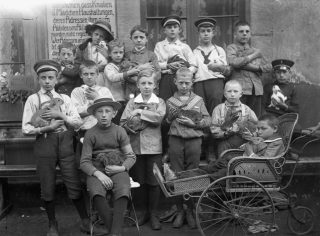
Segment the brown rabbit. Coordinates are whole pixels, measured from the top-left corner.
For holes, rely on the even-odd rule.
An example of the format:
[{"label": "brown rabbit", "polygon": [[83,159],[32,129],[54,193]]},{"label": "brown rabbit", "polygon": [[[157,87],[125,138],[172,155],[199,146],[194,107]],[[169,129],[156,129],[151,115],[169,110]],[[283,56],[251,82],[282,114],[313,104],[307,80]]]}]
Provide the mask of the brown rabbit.
[{"label": "brown rabbit", "polygon": [[41,117],[44,112],[51,109],[55,110],[59,110],[61,105],[65,102],[60,98],[54,98],[50,101],[48,101],[41,104],[41,109],[40,109],[35,113],[33,114],[30,124],[37,128],[38,127],[42,127],[47,126],[49,125],[51,120],[48,120],[44,119]]}]

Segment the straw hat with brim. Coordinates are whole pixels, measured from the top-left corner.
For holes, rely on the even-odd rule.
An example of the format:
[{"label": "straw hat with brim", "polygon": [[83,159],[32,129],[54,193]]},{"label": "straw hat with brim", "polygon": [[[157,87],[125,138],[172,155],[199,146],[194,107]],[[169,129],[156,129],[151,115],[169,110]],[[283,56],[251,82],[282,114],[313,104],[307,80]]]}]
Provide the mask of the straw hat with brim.
[{"label": "straw hat with brim", "polygon": [[100,28],[107,32],[107,39],[106,39],[108,42],[114,39],[114,38],[111,31],[111,26],[108,22],[100,20],[93,24],[89,24],[85,26],[85,30],[88,35],[91,35],[93,31],[97,28]]},{"label": "straw hat with brim", "polygon": [[103,106],[109,106],[113,107],[114,110],[119,110],[121,108],[121,104],[112,100],[111,98],[101,98],[96,100],[95,100],[93,104],[87,108],[87,111],[88,113],[93,115],[96,109]]}]

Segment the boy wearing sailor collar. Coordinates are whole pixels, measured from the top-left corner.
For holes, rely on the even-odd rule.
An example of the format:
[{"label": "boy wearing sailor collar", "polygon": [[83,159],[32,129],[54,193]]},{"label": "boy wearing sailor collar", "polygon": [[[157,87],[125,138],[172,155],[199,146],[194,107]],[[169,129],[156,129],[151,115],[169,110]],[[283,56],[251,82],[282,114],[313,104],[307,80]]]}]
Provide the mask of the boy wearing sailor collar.
[{"label": "boy wearing sailor collar", "polygon": [[[270,114],[266,114],[261,117],[260,118],[257,125],[257,137],[253,137],[250,141],[242,145],[240,148],[244,150],[243,156],[252,157],[275,157],[280,155],[284,153],[285,147],[281,136],[277,133],[278,129],[279,123],[278,119],[274,116]],[[231,155],[227,155],[215,161],[211,162],[206,166],[200,168],[204,170],[209,173],[211,178],[213,181],[226,175],[226,173],[228,162],[234,157]]]},{"label": "boy wearing sailor collar", "polygon": [[216,35],[216,20],[212,18],[203,18],[198,20],[194,23],[198,30],[199,36],[199,46],[193,50],[197,64],[198,70],[195,75],[194,86],[194,92],[203,98],[210,115],[215,107],[216,106],[221,103],[223,98],[223,91],[225,76],[228,76],[230,73],[230,68],[227,63],[226,54],[223,48],[216,45],[212,41]]},{"label": "boy wearing sailor collar", "polygon": [[274,157],[284,152],[285,150],[284,144],[281,136],[277,133],[278,129],[279,123],[278,119],[273,115],[269,114],[264,114],[266,115],[261,116],[258,122],[257,127],[257,135],[260,139],[256,141],[251,141],[245,144],[244,144],[245,156],[253,157],[257,157],[261,156],[266,157]]},{"label": "boy wearing sailor collar", "polygon": [[[169,147],[168,152],[171,166],[174,171],[183,171],[198,168],[200,160],[202,139],[204,134],[202,129],[209,127],[211,123],[209,114],[201,97],[192,92],[193,72],[184,66],[177,71],[175,81],[178,91],[174,93],[174,95],[167,100],[167,116],[166,121],[170,124],[169,137]],[[183,208],[183,199],[177,199],[176,203],[178,211],[177,215],[173,223],[173,228],[180,228],[186,219],[190,228],[196,228],[194,217],[192,212],[193,204],[189,201],[186,202],[188,206],[186,212]],[[193,114],[188,117],[188,114]]]}]

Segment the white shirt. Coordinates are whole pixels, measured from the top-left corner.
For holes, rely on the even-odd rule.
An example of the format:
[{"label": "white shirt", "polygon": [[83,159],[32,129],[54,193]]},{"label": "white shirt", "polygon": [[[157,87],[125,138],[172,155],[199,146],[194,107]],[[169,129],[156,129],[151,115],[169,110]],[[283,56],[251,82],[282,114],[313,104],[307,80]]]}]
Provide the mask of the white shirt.
[{"label": "white shirt", "polygon": [[[86,84],[81,86],[82,87],[78,87],[73,90],[71,94],[71,99],[77,110],[79,114],[86,113],[89,106],[93,104],[94,100],[88,100],[85,95]],[[82,118],[83,123],[80,128],[82,130],[87,130],[93,127],[97,122],[96,118],[92,115],[87,116]],[[94,85],[92,88],[96,90],[99,95],[98,99],[99,98],[105,97],[114,99],[109,89],[98,85]]]},{"label": "white shirt", "polygon": [[[160,101],[158,97],[154,94],[152,93],[151,97],[149,99],[146,103],[159,103]],[[143,97],[142,97],[141,93],[135,97],[134,100],[135,103],[144,103]]]},{"label": "white shirt", "polygon": [[201,51],[206,55],[210,54],[208,57],[210,63],[215,61],[219,63],[219,62],[223,64],[223,65],[227,65],[226,54],[223,48],[215,45],[210,45],[212,46],[208,48],[204,48],[200,46],[194,49],[193,53],[194,53],[196,61],[198,68],[197,72],[195,75],[195,80],[194,82],[204,81],[210,79],[220,78],[224,78],[224,76],[219,72],[214,72],[208,69],[208,68],[207,64],[203,64],[205,59],[201,52]]},{"label": "white shirt", "polygon": [[159,65],[162,70],[166,70],[167,68],[167,60],[177,54],[185,60],[189,62],[190,66],[189,68],[194,74],[197,70],[196,65],[196,61],[193,53],[190,47],[186,44],[182,42],[178,39],[173,42],[169,42],[166,38],[165,40],[158,42],[155,47],[154,51],[157,56],[159,61]]},{"label": "white shirt", "polygon": [[[40,127],[34,127],[31,123],[32,115],[37,112],[42,104],[51,100],[49,96],[47,95],[45,90],[42,87],[38,92],[40,98],[41,104],[39,102],[39,98],[37,94],[33,94],[29,96],[25,104],[24,109],[22,121],[22,132],[29,135],[36,134],[40,134]],[[82,125],[82,121],[78,113],[76,108],[73,104],[69,96],[63,94],[59,94],[53,90],[50,90],[54,98],[61,98],[64,102],[60,107],[62,113],[68,117],[66,122],[76,130]],[[66,131],[66,127],[61,127],[64,128]]]},{"label": "white shirt", "polygon": [[106,65],[108,62],[106,58],[100,53],[97,51],[97,47],[90,42],[89,41],[87,48],[88,46],[89,58],[89,59],[94,61],[95,62],[97,63],[95,64],[102,65]]}]

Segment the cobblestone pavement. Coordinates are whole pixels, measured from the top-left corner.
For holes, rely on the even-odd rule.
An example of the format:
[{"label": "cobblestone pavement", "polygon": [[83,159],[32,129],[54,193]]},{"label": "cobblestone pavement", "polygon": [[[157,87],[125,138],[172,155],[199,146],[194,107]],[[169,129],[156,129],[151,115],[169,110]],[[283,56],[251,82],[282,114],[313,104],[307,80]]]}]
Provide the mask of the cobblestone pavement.
[{"label": "cobblestone pavement", "polygon": [[[46,234],[47,226],[47,221],[45,212],[39,208],[33,208],[16,208],[6,217],[0,222],[0,236],[43,236]],[[59,229],[62,236],[85,236],[86,234],[80,233],[79,228],[80,221],[75,210],[72,205],[57,205],[57,217],[59,224]],[[178,230],[171,227],[171,224],[163,224],[162,230],[158,231],[152,231],[149,225],[147,224],[141,227],[141,236],[198,236],[201,234],[196,230],[190,230],[187,225]],[[280,230],[271,234],[275,236],[292,235],[286,225],[286,211],[281,211],[277,216],[277,223],[279,226]],[[134,226],[129,228],[125,228],[124,236],[137,236]],[[308,235],[314,235],[312,236],[320,235],[319,227],[317,225],[315,231]]]},{"label": "cobblestone pavement", "polygon": [[[41,202],[39,196],[39,184],[18,184],[16,185],[10,185],[9,197],[10,201],[14,203],[14,208],[7,216],[0,221],[0,236],[46,236],[47,222],[46,212],[40,209]],[[320,235],[320,204],[319,181],[314,181],[312,177],[301,177],[299,181],[293,181],[292,188],[288,191],[296,193],[299,205],[307,206],[312,209],[315,216],[315,227],[313,232],[308,235],[315,236]],[[66,191],[63,185],[58,184],[56,188],[57,195],[56,200],[57,204],[56,211],[61,236],[86,236],[80,232],[79,228],[80,220],[75,210],[67,196]],[[158,231],[151,231],[149,223],[141,227],[141,236],[200,236],[199,230],[190,230],[186,225],[179,229],[173,229],[170,223],[162,224],[162,230]],[[279,227],[278,231],[269,235],[276,236],[288,236],[293,235],[290,231],[286,224],[288,211],[280,211],[276,213],[276,222]],[[169,209],[171,204],[170,200],[163,197],[159,208],[163,211]],[[123,236],[138,236],[134,227],[125,228]],[[136,207],[139,209],[139,205]]]}]

